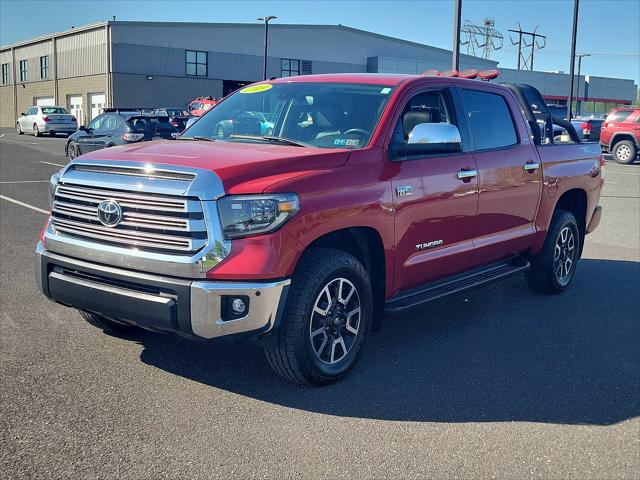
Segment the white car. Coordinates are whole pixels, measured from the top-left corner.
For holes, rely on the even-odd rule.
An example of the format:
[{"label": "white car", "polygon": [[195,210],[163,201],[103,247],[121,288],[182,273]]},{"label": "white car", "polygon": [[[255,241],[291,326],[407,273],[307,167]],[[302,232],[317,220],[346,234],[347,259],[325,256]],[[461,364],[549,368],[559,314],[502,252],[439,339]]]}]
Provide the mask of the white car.
[{"label": "white car", "polygon": [[66,108],[58,106],[31,106],[25,113],[21,113],[16,122],[16,129],[18,134],[31,133],[36,136],[47,133],[53,136],[58,133],[64,133],[69,134],[73,133],[77,130],[78,126],[76,117],[69,113]]}]

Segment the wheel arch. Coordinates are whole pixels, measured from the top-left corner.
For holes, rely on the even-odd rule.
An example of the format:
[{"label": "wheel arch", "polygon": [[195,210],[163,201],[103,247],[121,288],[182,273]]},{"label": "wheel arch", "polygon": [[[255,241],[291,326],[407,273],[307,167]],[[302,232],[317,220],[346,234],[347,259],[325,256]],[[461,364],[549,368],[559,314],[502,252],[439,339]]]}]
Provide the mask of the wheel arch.
[{"label": "wheel arch", "polygon": [[588,199],[586,191],[580,188],[575,188],[566,191],[559,197],[554,209],[554,211],[559,209],[567,211],[573,214],[577,221],[580,235],[580,257],[583,249],[586,227],[587,205]]},{"label": "wheel arch", "polygon": [[614,134],[611,139],[610,146],[610,150],[612,151],[616,144],[622,141],[627,140],[633,142],[636,148],[640,149],[640,145],[639,140],[635,136],[630,133],[624,132],[620,132]]},{"label": "wheel arch", "polygon": [[387,269],[384,245],[381,234],[375,228],[366,226],[357,226],[332,231],[324,234],[312,241],[304,251],[307,252],[314,248],[324,247],[344,251],[352,255],[362,262],[370,276],[374,302],[374,316],[372,330],[379,330],[382,322],[387,280]]}]

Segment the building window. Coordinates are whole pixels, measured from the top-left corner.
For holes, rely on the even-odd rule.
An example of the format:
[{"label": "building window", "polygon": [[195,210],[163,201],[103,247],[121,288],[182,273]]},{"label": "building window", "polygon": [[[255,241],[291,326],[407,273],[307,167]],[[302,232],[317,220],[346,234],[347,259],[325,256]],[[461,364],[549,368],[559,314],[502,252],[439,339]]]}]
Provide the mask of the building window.
[{"label": "building window", "polygon": [[26,60],[20,60],[19,64],[20,70],[20,82],[24,82],[28,81],[28,61]]},{"label": "building window", "polygon": [[186,74],[190,76],[200,76],[207,77],[207,64],[208,56],[207,52],[199,51],[194,51],[186,50]]},{"label": "building window", "polygon": [[281,77],[287,77],[300,75],[300,60],[292,59],[281,59]]},{"label": "building window", "polygon": [[2,64],[2,84],[9,84],[10,82],[9,67],[9,63],[4,63],[6,64]]},{"label": "building window", "polygon": [[47,79],[48,77],[49,65],[49,56],[41,56],[40,59],[40,78],[43,79]]}]

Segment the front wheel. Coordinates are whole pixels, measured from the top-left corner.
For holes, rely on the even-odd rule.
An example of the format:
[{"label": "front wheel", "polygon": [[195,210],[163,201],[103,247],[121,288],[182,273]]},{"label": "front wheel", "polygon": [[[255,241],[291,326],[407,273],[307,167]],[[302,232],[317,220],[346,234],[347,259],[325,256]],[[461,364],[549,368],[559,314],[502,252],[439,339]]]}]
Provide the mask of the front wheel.
[{"label": "front wheel", "polygon": [[40,132],[37,124],[34,123],[33,126],[33,133],[35,137],[39,137],[40,136]]},{"label": "front wheel", "polygon": [[553,294],[562,292],[569,287],[574,277],[582,240],[576,220],[572,213],[562,210],[556,210],[553,215],[542,251],[531,259],[531,266],[527,274],[527,280],[530,287],[536,292]]},{"label": "front wheel", "polygon": [[78,155],[77,146],[73,143],[69,143],[67,150],[67,155],[70,160],[74,160]]},{"label": "front wheel", "polygon": [[21,128],[21,126],[19,122],[17,122],[16,125],[16,130],[18,135],[23,135],[24,133]]},{"label": "front wheel", "polygon": [[325,248],[319,248],[311,251],[304,257],[294,276],[282,324],[277,332],[276,345],[265,349],[267,359],[276,373],[288,380],[305,385],[326,385],[345,377],[357,363],[370,327],[373,313],[372,292],[368,273],[360,261],[346,252]]}]

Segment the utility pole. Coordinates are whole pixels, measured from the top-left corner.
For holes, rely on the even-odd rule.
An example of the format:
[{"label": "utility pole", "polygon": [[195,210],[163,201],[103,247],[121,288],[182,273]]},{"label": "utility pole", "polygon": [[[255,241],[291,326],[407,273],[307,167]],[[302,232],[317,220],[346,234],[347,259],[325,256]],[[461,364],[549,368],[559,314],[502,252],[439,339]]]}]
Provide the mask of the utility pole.
[{"label": "utility pole", "polygon": [[[536,49],[543,49],[546,45],[546,36],[537,33],[537,26],[532,32],[524,31],[518,23],[518,30],[512,29],[507,31],[518,34],[518,39],[517,41],[510,37],[511,45],[518,45],[518,69],[529,70],[533,71],[534,67],[534,54]],[[531,49],[527,57],[523,52],[523,46]]]},{"label": "utility pole", "polygon": [[264,17],[261,17],[256,20],[263,21],[265,25],[264,34],[264,62],[263,79],[266,80],[267,78],[268,51],[268,31],[269,21],[278,18],[275,16],[268,16]]},{"label": "utility pole", "polygon": [[579,0],[574,0],[573,24],[572,35],[571,55],[570,59],[569,88],[567,106],[567,120],[571,121],[572,115],[572,103],[573,95],[574,73],[576,50],[577,28],[578,24],[579,4]]},{"label": "utility pole", "polygon": [[461,16],[462,0],[454,0],[454,33],[453,46],[452,65],[452,69],[459,72],[459,54],[460,38]]},{"label": "utility pole", "polygon": [[579,54],[577,55],[578,59],[578,67],[577,76],[576,95],[575,97],[576,101],[576,116],[580,115],[579,114],[579,104],[580,106],[579,100],[580,86],[581,64],[582,58],[592,56],[589,54]]}]

